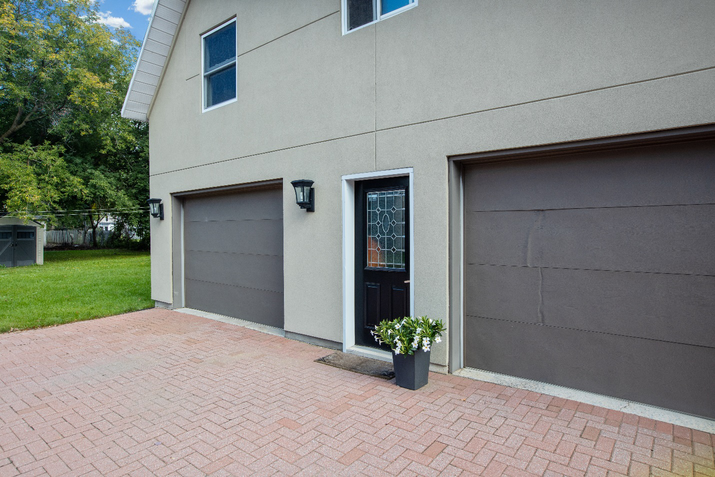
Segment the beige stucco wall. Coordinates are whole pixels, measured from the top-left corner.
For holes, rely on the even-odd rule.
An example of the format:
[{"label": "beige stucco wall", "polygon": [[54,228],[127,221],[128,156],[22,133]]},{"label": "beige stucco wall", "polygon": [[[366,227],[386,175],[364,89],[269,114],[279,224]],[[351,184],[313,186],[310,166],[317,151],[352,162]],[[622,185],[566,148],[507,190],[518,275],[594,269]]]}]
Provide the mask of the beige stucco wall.
[{"label": "beige stucco wall", "polygon": [[[297,2],[286,0],[241,1],[191,0],[150,115],[151,194],[169,204],[172,193],[281,178],[284,182],[285,330],[335,341],[342,341],[342,225],[341,176],[406,167],[414,167],[414,313],[443,318],[448,317],[448,156],[715,123],[715,29],[715,3],[710,0],[632,1],[536,1],[420,0],[418,7],[345,36],[341,34],[340,0]],[[205,113],[201,113],[200,35],[235,15],[238,22],[238,101]],[[155,300],[172,303],[172,208],[165,208],[165,221],[152,220],[152,293]],[[315,181],[316,213],[308,214],[295,205],[290,180],[307,177]],[[433,351],[433,362],[447,364],[447,347],[445,342]],[[302,280],[307,266],[312,272],[312,282]]]}]

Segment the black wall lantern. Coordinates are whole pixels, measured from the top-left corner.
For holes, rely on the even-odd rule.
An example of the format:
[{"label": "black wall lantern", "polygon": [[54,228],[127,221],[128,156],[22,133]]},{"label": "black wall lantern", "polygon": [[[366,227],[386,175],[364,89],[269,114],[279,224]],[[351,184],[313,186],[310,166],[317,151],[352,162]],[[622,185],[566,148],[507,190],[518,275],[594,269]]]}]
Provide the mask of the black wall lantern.
[{"label": "black wall lantern", "polygon": [[302,179],[300,180],[295,180],[291,182],[295,190],[297,205],[309,212],[314,212],[314,190],[312,186],[314,182],[311,180]]},{"label": "black wall lantern", "polygon": [[147,202],[148,202],[150,210],[150,214],[155,218],[159,218],[160,220],[164,220],[163,204],[161,199],[154,198],[150,198]]}]

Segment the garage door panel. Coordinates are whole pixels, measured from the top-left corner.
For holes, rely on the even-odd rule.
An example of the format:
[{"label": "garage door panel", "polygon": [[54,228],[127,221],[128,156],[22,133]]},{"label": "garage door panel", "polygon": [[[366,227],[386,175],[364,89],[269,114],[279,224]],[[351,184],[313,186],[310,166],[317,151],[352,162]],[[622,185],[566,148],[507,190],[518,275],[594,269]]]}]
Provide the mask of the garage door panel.
[{"label": "garage door panel", "polygon": [[493,266],[483,265],[468,265],[466,272],[470,279],[465,285],[465,294],[466,298],[465,311],[466,315],[521,322],[531,322],[536,323],[540,321],[540,273],[538,268]]},{"label": "garage door panel", "polygon": [[207,222],[186,222],[185,227],[185,242],[191,244],[192,249],[208,252],[216,252],[258,254],[264,255],[275,254],[277,249],[282,251],[283,237],[283,224],[281,220],[245,220],[217,221]]},{"label": "garage door panel", "polygon": [[715,319],[709,319],[715,309],[715,277],[659,274],[625,273],[596,271],[543,269],[543,309],[544,323],[548,325],[591,331],[689,344],[715,348]]},{"label": "garage door panel", "polygon": [[715,275],[715,249],[711,240],[715,235],[715,206],[709,205],[689,206],[566,210],[546,212],[535,239],[536,256],[541,258],[540,266],[565,268]]},{"label": "garage door panel", "polygon": [[185,198],[184,203],[183,241],[184,245],[184,302],[187,307],[239,318],[254,322],[282,328],[284,319],[283,300],[283,253],[282,188],[275,187],[271,189],[253,189],[215,195],[206,195]]},{"label": "garage door panel", "polygon": [[280,273],[283,256],[269,256],[203,252],[187,252],[187,257],[185,269],[185,279],[219,283],[241,287],[271,291],[281,293],[283,289],[283,274]]},{"label": "garage door panel", "polygon": [[[715,202],[715,163],[711,160],[715,141],[699,141],[689,144],[675,144],[579,154],[576,160],[573,156],[544,158],[538,170],[533,169],[533,161],[485,164],[481,165],[478,172],[473,169],[465,171],[465,181],[471,185],[465,192],[465,202],[469,210],[516,210],[557,209],[567,207],[611,207],[625,204],[635,206],[673,204],[698,204]],[[678,167],[673,169],[673,157],[677,157]]]},{"label": "garage door panel", "polygon": [[704,416],[715,416],[715,404],[711,398],[715,393],[715,380],[704,378],[703,371],[715,369],[715,349],[566,329],[468,317],[466,340],[470,343],[466,357],[473,367],[492,371],[652,404]]},{"label": "garage door panel", "polygon": [[[275,207],[276,199],[276,189],[269,189],[265,190],[255,190],[238,194],[228,194],[221,195],[207,196],[187,201],[184,211],[184,218],[186,222],[204,222],[214,220],[228,221],[237,220],[250,220],[273,219],[282,220],[282,206],[279,210]],[[240,201],[236,200],[237,195],[241,197]]]},{"label": "garage door panel", "polygon": [[208,311],[224,315],[279,328],[283,328],[283,294],[272,292],[238,287],[224,284],[191,280],[186,280],[186,300],[191,304],[191,308]]},{"label": "garage door panel", "polygon": [[465,251],[467,263],[518,266],[524,266],[541,263],[540,256],[541,251],[538,247],[538,229],[542,214],[538,211],[526,211],[524,212],[476,212],[468,213],[465,222]]},{"label": "garage door panel", "polygon": [[715,248],[711,240],[715,235],[715,205],[636,207],[518,212],[491,212],[469,213],[466,222],[465,250],[467,263],[584,269],[715,275]]}]

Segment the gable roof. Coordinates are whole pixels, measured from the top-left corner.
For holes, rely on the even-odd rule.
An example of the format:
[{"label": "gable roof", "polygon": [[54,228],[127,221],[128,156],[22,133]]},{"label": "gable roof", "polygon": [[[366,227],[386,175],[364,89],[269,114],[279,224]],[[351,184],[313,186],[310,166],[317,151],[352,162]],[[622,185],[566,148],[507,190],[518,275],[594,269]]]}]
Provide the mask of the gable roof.
[{"label": "gable roof", "polygon": [[0,226],[7,225],[14,225],[33,226],[37,228],[44,228],[44,225],[34,220],[30,219],[26,221],[22,219],[15,217],[4,215],[0,217]]},{"label": "gable roof", "polygon": [[148,121],[148,113],[152,105],[154,98],[186,8],[189,0],[156,0],[150,22],[128,90],[121,113],[122,117],[143,121]]}]

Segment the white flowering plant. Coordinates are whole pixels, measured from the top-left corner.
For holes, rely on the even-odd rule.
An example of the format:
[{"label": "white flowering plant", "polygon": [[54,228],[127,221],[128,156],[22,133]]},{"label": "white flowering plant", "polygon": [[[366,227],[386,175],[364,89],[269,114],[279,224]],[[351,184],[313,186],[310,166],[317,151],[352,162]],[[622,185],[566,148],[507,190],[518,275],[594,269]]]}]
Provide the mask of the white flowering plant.
[{"label": "white flowering plant", "polygon": [[397,354],[404,354],[413,355],[416,350],[421,349],[426,352],[430,351],[432,344],[441,342],[441,336],[445,329],[443,322],[440,320],[434,320],[424,316],[420,317],[407,317],[390,320],[383,320],[371,333],[377,342],[381,344],[386,343]]}]

